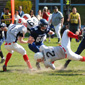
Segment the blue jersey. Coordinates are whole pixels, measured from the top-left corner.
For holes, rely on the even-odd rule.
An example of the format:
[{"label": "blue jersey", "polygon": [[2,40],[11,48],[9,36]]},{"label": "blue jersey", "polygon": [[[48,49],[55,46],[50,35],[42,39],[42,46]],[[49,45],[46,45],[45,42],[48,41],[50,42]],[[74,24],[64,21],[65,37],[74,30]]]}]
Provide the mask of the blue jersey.
[{"label": "blue jersey", "polygon": [[33,28],[31,28],[31,32],[30,30],[31,36],[36,40],[34,41],[36,45],[41,45],[43,43],[43,39],[45,36],[50,30],[48,27],[45,31],[41,31],[38,25],[37,27]]},{"label": "blue jersey", "polygon": [[37,53],[35,52],[39,52],[39,49],[40,47],[43,43],[43,39],[45,36],[50,30],[48,27],[45,31],[41,31],[38,25],[37,27],[33,28],[31,28],[30,33],[32,34],[30,34],[35,40],[32,44],[28,44],[29,49],[34,52]]}]

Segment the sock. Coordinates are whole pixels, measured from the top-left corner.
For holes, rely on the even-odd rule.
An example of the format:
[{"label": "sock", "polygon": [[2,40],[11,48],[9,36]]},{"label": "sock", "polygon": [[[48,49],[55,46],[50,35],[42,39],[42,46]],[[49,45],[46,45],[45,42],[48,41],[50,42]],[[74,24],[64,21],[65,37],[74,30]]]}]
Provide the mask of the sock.
[{"label": "sock", "polygon": [[6,57],[5,64],[7,67],[7,64],[10,59],[12,55],[11,53],[8,53]]},{"label": "sock", "polygon": [[73,32],[69,31],[67,35],[72,38],[74,38],[78,39],[78,35],[74,34]]},{"label": "sock", "polygon": [[52,61],[52,64],[54,64],[54,61]]},{"label": "sock", "polygon": [[85,62],[85,57],[83,56],[82,55],[83,59],[80,61]]},{"label": "sock", "polygon": [[26,62],[29,68],[32,69],[32,67],[30,63],[29,59],[27,55],[24,55],[23,57],[25,62]]},{"label": "sock", "polygon": [[2,59],[4,57],[2,51],[0,51],[0,55]]}]

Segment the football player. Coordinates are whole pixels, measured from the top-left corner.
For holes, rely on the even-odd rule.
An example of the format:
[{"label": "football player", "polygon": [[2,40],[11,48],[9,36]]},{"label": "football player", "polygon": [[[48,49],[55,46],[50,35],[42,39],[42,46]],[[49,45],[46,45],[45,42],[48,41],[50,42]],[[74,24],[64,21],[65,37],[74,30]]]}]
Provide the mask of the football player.
[{"label": "football player", "polygon": [[[30,37],[31,39],[31,37],[34,38],[35,41],[30,43],[31,44],[28,44],[29,49],[34,52],[37,53],[35,52],[39,52],[39,49],[42,44],[43,46],[43,39],[47,33],[51,34],[51,35],[55,33],[48,28],[48,24],[47,20],[43,19],[41,19],[38,26],[37,27],[31,28],[30,32],[30,36],[29,40],[31,41]],[[39,70],[40,68],[40,66],[38,62],[37,61],[36,65]]]},{"label": "football player", "polygon": [[32,68],[32,67],[30,63],[29,59],[26,53],[26,51],[22,46],[17,43],[17,39],[20,43],[24,43],[24,44],[29,42],[27,41],[25,41],[23,40],[24,36],[27,31],[27,27],[25,27],[26,25],[25,26],[23,25],[10,24],[9,28],[8,26],[7,37],[5,41],[5,47],[8,51],[8,53],[6,57],[5,64],[3,66],[3,71],[6,71],[7,70],[7,66],[8,62],[10,59],[14,51],[18,52],[19,53],[23,56],[24,60],[27,64],[27,65],[31,70]]},{"label": "football player", "polygon": [[40,48],[41,52],[35,53],[34,58],[37,62],[44,62],[45,67],[50,67],[51,69],[55,69],[54,63],[53,65],[52,62],[57,60],[67,58],[71,60],[73,60],[85,62],[85,57],[83,56],[81,56],[73,52],[70,47],[70,37],[73,38],[80,39],[83,37],[81,35],[77,35],[73,33],[67,29],[66,29],[63,34],[61,42],[61,45],[60,46],[52,47],[47,47],[42,45]]}]

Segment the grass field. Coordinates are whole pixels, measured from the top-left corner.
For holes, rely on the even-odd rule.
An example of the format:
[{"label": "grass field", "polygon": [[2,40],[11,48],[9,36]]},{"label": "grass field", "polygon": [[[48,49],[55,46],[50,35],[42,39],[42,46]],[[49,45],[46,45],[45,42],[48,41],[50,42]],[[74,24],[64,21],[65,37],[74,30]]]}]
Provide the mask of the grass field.
[{"label": "grass field", "polygon": [[[19,54],[15,52],[14,53],[11,58],[8,64],[8,69],[7,67],[8,71],[7,72],[3,72],[2,69],[3,64],[0,64],[0,85],[85,85],[85,62],[73,61],[69,64],[68,68],[62,71],[59,70],[60,67],[65,63],[66,59],[60,60],[59,60],[55,62],[56,70],[53,71],[53,70],[48,69],[44,68],[44,66],[45,65],[41,64],[42,70],[37,70],[35,65],[35,61],[33,57],[34,53],[32,52],[28,49],[28,45],[26,44],[21,44],[26,50],[27,51],[27,55],[29,56],[30,61],[32,65],[35,70],[36,71],[30,72],[29,69],[28,70],[27,66],[23,59],[22,55]],[[44,41],[45,45],[50,46],[55,46],[59,45],[55,42],[57,42],[57,39],[55,38],[50,40],[52,41],[50,42],[48,42],[48,38],[46,42],[45,43]],[[71,43],[71,47],[74,52],[75,52],[80,42],[78,43],[76,43],[74,39],[73,39]],[[5,55],[6,57],[7,51],[4,47],[4,45],[2,45],[2,49],[4,53],[4,57]],[[84,50],[81,55],[84,56],[85,56],[85,50]],[[27,41],[27,38],[26,39]]]}]

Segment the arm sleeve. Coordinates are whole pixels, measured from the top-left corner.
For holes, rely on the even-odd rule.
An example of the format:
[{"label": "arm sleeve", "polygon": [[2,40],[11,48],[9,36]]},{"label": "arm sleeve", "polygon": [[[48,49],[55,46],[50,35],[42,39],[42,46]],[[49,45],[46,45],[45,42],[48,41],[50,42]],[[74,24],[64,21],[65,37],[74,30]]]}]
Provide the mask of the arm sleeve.
[{"label": "arm sleeve", "polygon": [[77,35],[70,31],[69,30],[67,34],[68,36],[69,37],[78,39],[78,35]]}]

